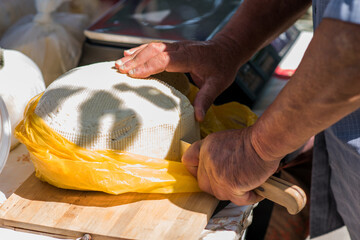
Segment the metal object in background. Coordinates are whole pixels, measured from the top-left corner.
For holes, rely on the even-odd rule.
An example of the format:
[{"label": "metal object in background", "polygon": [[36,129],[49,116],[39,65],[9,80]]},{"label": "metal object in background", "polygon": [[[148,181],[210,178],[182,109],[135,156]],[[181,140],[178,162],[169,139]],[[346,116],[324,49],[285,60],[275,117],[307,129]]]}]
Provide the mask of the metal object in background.
[{"label": "metal object in background", "polygon": [[0,131],[0,174],[4,167],[8,157],[9,151],[10,153],[11,139],[11,125],[9,116],[5,103],[0,95],[0,124],[1,122]]},{"label": "metal object in background", "polygon": [[240,4],[242,0],[207,0],[189,1],[175,0],[171,1],[165,0],[121,0],[99,19],[84,31],[85,35],[91,42],[122,47],[133,47],[137,45],[157,41],[172,42],[186,40],[194,40],[203,41],[212,38],[226,23],[236,10]]},{"label": "metal object in background", "polygon": [[[83,48],[83,54],[79,64],[83,65],[99,61],[115,60],[123,56],[122,51],[140,44],[156,41],[173,42],[187,40],[203,41],[212,39],[230,19],[243,0],[214,0],[188,1],[175,0],[171,1],[165,0],[122,0],[84,31],[87,38]],[[236,101],[250,107],[254,106],[283,56],[288,50],[299,34],[297,28],[293,27],[282,34],[269,45],[259,51],[245,64],[240,68],[232,85],[215,100],[215,104],[221,104],[232,101]]]}]

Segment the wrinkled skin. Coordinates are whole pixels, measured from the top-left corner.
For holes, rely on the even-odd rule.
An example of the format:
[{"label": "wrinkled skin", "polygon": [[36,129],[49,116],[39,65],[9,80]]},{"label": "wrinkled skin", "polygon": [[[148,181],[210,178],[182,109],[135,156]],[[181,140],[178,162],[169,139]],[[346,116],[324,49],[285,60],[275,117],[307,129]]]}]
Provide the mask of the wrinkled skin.
[{"label": "wrinkled skin", "polygon": [[[143,78],[162,71],[175,72],[189,72],[195,83],[200,89],[194,102],[195,116],[198,121],[202,121],[206,112],[217,96],[227,88],[233,81],[242,59],[235,59],[233,48],[219,37],[217,41],[195,42],[190,41],[174,43],[153,43],[142,45],[124,52],[124,57],[116,61],[116,66],[121,73],[126,73],[133,77]],[[264,199],[250,190],[260,185],[275,172],[279,164],[279,160],[266,162],[261,159],[253,148],[250,140],[251,128],[242,130],[231,130],[212,134],[204,139],[193,144],[183,156],[182,161],[191,174],[197,177],[200,188],[221,200],[229,200],[239,205],[246,205],[255,203]]]},{"label": "wrinkled skin", "polygon": [[[276,169],[281,158],[301,146],[311,137],[335,123],[348,114],[358,109],[360,105],[359,88],[360,36],[359,25],[328,18],[324,18],[318,27],[295,73],[275,99],[253,126],[242,130],[232,130],[211,134],[201,141],[194,143],[184,155],[182,160],[192,174],[196,176],[201,189],[223,200],[228,199],[240,206],[260,201],[260,197],[250,191],[264,182]],[[205,113],[216,97],[233,82],[236,73],[240,66],[275,37],[294,23],[312,3],[308,0],[295,0],[291,2],[284,0],[267,0],[265,9],[263,0],[245,0],[224,28],[209,41],[201,42],[151,43],[126,51],[124,57],[115,63],[119,71],[134,77],[144,77],[164,71],[173,72],[189,72],[200,90],[194,102],[196,120],[203,121]]]},{"label": "wrinkled skin", "polygon": [[202,121],[207,110],[211,105],[217,96],[227,88],[234,81],[236,73],[239,67],[239,63],[235,59],[232,49],[225,44],[215,41],[196,42],[186,41],[187,42],[169,43],[149,43],[129,50],[124,52],[124,57],[116,61],[116,66],[121,73],[126,73],[133,77],[138,77],[143,78],[163,71],[174,72],[186,72],[190,73],[193,80],[200,89],[194,102],[195,116],[198,121]]},{"label": "wrinkled skin", "polygon": [[202,190],[211,194],[220,200],[229,200],[238,205],[246,205],[260,201],[262,198],[250,190],[259,186],[275,172],[279,164],[279,160],[264,162],[257,154],[253,148],[250,140],[251,128],[247,128],[242,130],[231,130],[214,133],[209,135],[202,140],[192,144],[182,157],[182,161],[187,168],[198,180],[199,186]]}]

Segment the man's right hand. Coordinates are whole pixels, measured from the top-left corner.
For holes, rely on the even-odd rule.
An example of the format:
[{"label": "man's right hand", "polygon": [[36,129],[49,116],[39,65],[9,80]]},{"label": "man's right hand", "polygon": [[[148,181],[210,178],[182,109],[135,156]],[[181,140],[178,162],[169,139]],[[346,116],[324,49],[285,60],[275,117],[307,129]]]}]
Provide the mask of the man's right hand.
[{"label": "man's right hand", "polygon": [[210,134],[203,139],[192,144],[182,157],[182,161],[189,172],[197,178],[200,189],[211,194],[220,200],[229,200],[238,205],[247,205],[256,203],[264,198],[251,191],[264,183],[277,169],[281,158],[269,161],[265,161],[259,157],[251,142],[251,137],[252,127],[239,130],[234,129],[232,130],[222,131]]},{"label": "man's right hand", "polygon": [[124,52],[124,57],[116,61],[116,67],[121,73],[125,73],[137,78],[144,78],[163,71],[190,73],[193,80],[200,89],[194,101],[195,116],[198,121],[203,121],[206,112],[217,96],[221,94],[234,80],[240,63],[235,59],[234,52],[230,44],[224,44],[224,41],[207,41],[203,42],[187,41],[182,42],[170,43],[151,43],[130,49]]}]

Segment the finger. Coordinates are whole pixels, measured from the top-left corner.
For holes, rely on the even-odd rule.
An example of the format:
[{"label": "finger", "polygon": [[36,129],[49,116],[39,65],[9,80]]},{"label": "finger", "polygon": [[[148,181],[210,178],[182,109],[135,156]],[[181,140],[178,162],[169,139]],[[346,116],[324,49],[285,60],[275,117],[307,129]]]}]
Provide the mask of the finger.
[{"label": "finger", "polygon": [[116,60],[115,65],[115,67],[120,71],[118,72],[124,73],[128,73],[128,71],[130,70],[126,69],[125,64],[126,63],[134,58],[137,54],[141,52],[143,48],[144,48],[148,45],[143,45],[143,46],[136,48],[134,48],[132,54],[129,54],[120,59]]},{"label": "finger", "polygon": [[218,177],[220,176],[216,174],[216,170],[215,168],[210,166],[207,163],[207,166],[203,166],[207,168],[206,171],[211,189],[212,193],[217,199],[222,200],[228,200],[232,199],[232,196],[233,192],[231,189],[230,185],[225,182],[221,181],[221,178]]},{"label": "finger", "polygon": [[213,191],[209,175],[207,168],[206,170],[205,161],[200,160],[198,169],[197,174],[198,185],[201,190],[215,196],[214,191]]},{"label": "finger", "polygon": [[215,88],[217,87],[212,86],[208,83],[202,86],[196,96],[194,102],[195,117],[197,121],[202,122],[204,119],[207,111],[213,103],[218,94],[218,89]]},{"label": "finger", "polygon": [[129,54],[124,57],[121,58],[115,61],[115,66],[119,71],[119,72],[123,73],[127,73],[124,68],[124,64],[135,57],[145,46],[141,48],[134,48],[134,52],[131,53],[133,54]]},{"label": "finger", "polygon": [[124,56],[128,56],[132,55],[136,52],[143,49],[148,46],[148,44],[145,44],[141,45],[137,47],[125,50],[124,52]]},{"label": "finger", "polygon": [[126,56],[122,58],[115,61],[115,67],[122,73],[127,73],[125,72],[124,72],[123,65],[132,58],[131,54],[130,56]]},{"label": "finger", "polygon": [[[139,67],[152,58],[161,58],[166,57],[166,54],[161,54],[167,49],[169,44],[167,43],[150,43],[145,47],[141,48],[137,50],[132,54],[133,56],[130,60],[124,63],[123,63],[122,67],[124,72],[128,72],[133,69]],[[147,74],[150,75],[152,74]]]},{"label": "finger", "polygon": [[263,200],[264,198],[256,194],[255,192],[251,191],[246,191],[248,192],[238,193],[232,193],[230,196],[229,200],[235,204],[239,206],[249,205],[254,204]]},{"label": "finger", "polygon": [[264,199],[253,191],[241,190],[234,190],[231,184],[228,183],[221,177],[216,173],[216,168],[209,162],[205,165],[204,161],[200,161],[199,166],[198,173],[198,177],[199,187],[204,191],[210,193],[220,200],[229,200],[240,206],[253,204]]},{"label": "finger", "polygon": [[152,58],[151,58],[146,62],[128,71],[128,74],[132,77],[140,78],[144,78],[154,74],[160,73],[164,71],[173,72],[187,72],[188,66],[184,64],[183,65],[184,61],[182,61],[176,56],[178,56],[182,54],[175,53],[170,56],[166,53],[160,53],[160,54]]},{"label": "finger", "polygon": [[204,168],[200,163],[198,175],[198,181],[200,189],[211,194],[220,200],[230,200],[235,204],[241,206],[254,204],[264,199],[264,198],[258,195],[252,191],[236,191],[236,194],[231,188],[229,184],[223,183],[217,181],[217,177],[212,173],[211,168],[206,169],[206,171],[200,171]]},{"label": "finger", "polygon": [[187,169],[193,176],[197,177],[197,174],[199,162],[199,156],[201,144],[201,141],[197,141],[191,145],[183,155],[181,160]]},{"label": "finger", "polygon": [[148,61],[133,68],[128,71],[128,73],[131,77],[140,78],[145,78],[150,76],[151,75],[163,72],[166,68],[167,63],[168,65],[168,60],[166,60],[166,58],[158,56],[153,57],[155,58],[150,58]]},{"label": "finger", "polygon": [[189,55],[184,52],[186,51],[178,51],[177,43],[168,44],[160,43],[151,43],[147,47],[132,55],[134,57],[123,64],[122,69],[123,71],[133,77],[143,78],[158,73],[165,71],[172,72],[190,72],[192,67],[193,67],[190,62]]},{"label": "finger", "polygon": [[205,168],[206,176],[202,175],[202,173],[198,172],[198,181],[200,182],[199,178],[203,179],[201,187],[205,188],[203,190],[208,192],[215,196],[218,200],[229,200],[240,206],[253,204],[264,199],[255,193],[251,191],[243,191],[239,190],[235,191],[232,189],[231,185],[223,181],[218,181],[219,177],[216,173],[216,168],[212,167],[207,164],[207,166],[203,166],[201,161],[199,168],[199,172],[201,168]]},{"label": "finger", "polygon": [[212,193],[217,199],[222,200],[230,200],[230,198],[228,188],[226,185],[222,184],[219,183],[216,179],[217,179],[215,175],[210,172],[208,168],[207,172],[209,180],[209,185],[210,183]]}]

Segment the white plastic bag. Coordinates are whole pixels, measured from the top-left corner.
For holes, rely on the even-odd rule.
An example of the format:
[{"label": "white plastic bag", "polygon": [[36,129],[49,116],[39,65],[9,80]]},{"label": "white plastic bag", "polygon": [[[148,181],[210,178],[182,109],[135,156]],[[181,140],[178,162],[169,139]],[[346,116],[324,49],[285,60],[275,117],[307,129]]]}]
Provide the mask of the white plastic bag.
[{"label": "white plastic bag", "polygon": [[14,23],[22,17],[29,14],[35,14],[36,12],[34,2],[34,0],[0,0],[0,38],[7,29]]},{"label": "white plastic bag", "polygon": [[18,141],[14,136],[14,129],[23,117],[24,109],[31,98],[45,90],[45,84],[40,70],[32,60],[23,54],[17,51],[0,49],[0,95],[3,99],[9,113],[12,131],[11,142],[11,148],[13,148],[17,145]]},{"label": "white plastic bag", "polygon": [[100,5],[99,2],[99,0],[71,0],[67,2],[60,7],[59,11],[65,11],[69,12],[74,13],[86,14],[91,19],[93,19],[95,16],[97,12]]},{"label": "white plastic bag", "polygon": [[38,65],[42,72],[46,86],[47,86],[59,76],[69,70],[77,66],[81,53],[82,43],[84,39],[83,31],[87,25],[89,19],[85,15],[68,13],[63,12],[59,14],[55,12],[58,7],[67,0],[35,0],[37,12],[35,16],[28,15],[20,20],[6,32],[0,42],[0,46],[9,49],[14,49],[20,51],[32,59]]}]

